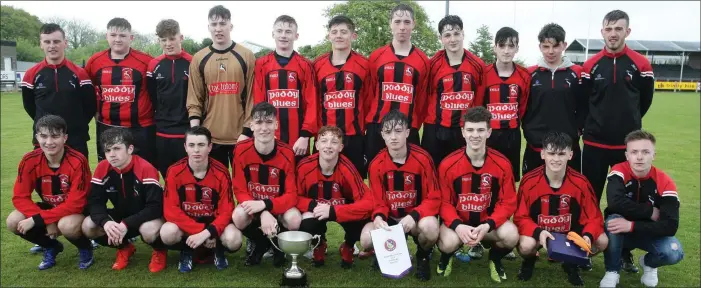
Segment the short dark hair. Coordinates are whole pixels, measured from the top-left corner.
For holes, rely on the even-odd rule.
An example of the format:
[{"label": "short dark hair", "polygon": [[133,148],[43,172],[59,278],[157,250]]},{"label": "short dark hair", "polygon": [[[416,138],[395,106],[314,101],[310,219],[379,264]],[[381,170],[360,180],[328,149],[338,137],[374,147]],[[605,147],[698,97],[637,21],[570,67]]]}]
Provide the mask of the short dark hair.
[{"label": "short dark hair", "polygon": [[495,39],[495,45],[506,44],[509,40],[513,41],[514,46],[519,44],[519,33],[514,29],[510,27],[504,27],[500,29],[496,32]]},{"label": "short dark hair", "polygon": [[613,22],[617,22],[617,21],[622,19],[626,21],[626,27],[629,25],[630,21],[629,22],[629,17],[627,13],[621,10],[614,10],[609,12],[604,16],[603,23],[601,23],[605,25]]},{"label": "short dark hair", "polygon": [[572,138],[567,134],[562,132],[556,131],[551,131],[546,133],[542,141],[542,149],[551,149],[555,151],[562,151],[568,149],[566,148],[572,149]]},{"label": "short dark hair", "polygon": [[113,127],[103,132],[100,136],[100,142],[102,143],[103,149],[105,149],[114,145],[120,144],[124,144],[126,148],[134,144],[134,139],[133,135],[127,128],[117,127]]},{"label": "short dark hair", "polygon": [[38,119],[35,125],[35,129],[37,134],[42,129],[47,129],[51,135],[58,135],[67,133],[67,124],[65,120],[60,116],[48,114]]},{"label": "short dark hair", "polygon": [[108,22],[107,27],[108,31],[111,28],[116,28],[129,31],[131,32],[132,31],[132,27],[129,21],[124,18],[117,17],[112,19]]},{"label": "short dark hair", "polygon": [[230,10],[221,5],[216,5],[210,9],[208,15],[208,19],[213,19],[220,18],[224,20],[231,20],[231,14]]},{"label": "short dark hair", "polygon": [[492,114],[486,108],[482,106],[476,106],[467,109],[466,113],[462,116],[463,124],[468,122],[475,123],[486,122],[488,128],[491,128],[490,123],[492,118]]},{"label": "short dark hair", "polygon": [[400,125],[409,128],[410,124],[407,116],[403,113],[396,109],[393,109],[383,116],[380,127],[383,131],[387,125],[393,130],[395,126]]},{"label": "short dark hair", "polygon": [[40,29],[40,34],[49,34],[53,33],[57,31],[60,31],[64,39],[65,39],[65,32],[60,26],[60,25],[53,23],[45,23],[47,24],[43,24]]},{"label": "short dark hair", "polygon": [[562,26],[555,23],[549,23],[544,26],[541,30],[538,35],[538,39],[540,43],[544,42],[548,39],[554,39],[556,45],[560,44],[560,43],[565,41],[566,35],[565,31]]},{"label": "short dark hair", "polygon": [[278,17],[277,17],[273,24],[276,24],[280,22],[283,23],[287,23],[291,25],[295,25],[295,27],[299,27],[296,21],[292,16],[286,15],[282,15]]},{"label": "short dark hair", "polygon": [[343,130],[336,126],[330,125],[325,125],[320,128],[317,134],[316,140],[317,139],[318,139],[322,136],[327,133],[331,133],[332,135],[337,137],[342,142],[344,137],[344,133]]},{"label": "short dark hair", "polygon": [[211,138],[212,138],[210,130],[203,126],[194,126],[187,129],[184,133],[186,140],[188,135],[197,136],[203,135],[207,138],[207,143],[211,143]]},{"label": "short dark hair", "polygon": [[161,38],[164,38],[174,36],[179,33],[180,33],[180,29],[179,24],[176,20],[170,19],[164,19],[166,20],[162,20],[157,24],[156,31],[156,35]]},{"label": "short dark hair", "polygon": [[450,26],[454,31],[456,27],[459,27],[461,31],[462,29],[463,31],[463,23],[460,17],[455,15],[448,15],[441,19],[438,24],[438,28],[439,34],[443,34],[442,33],[446,27],[446,26]]},{"label": "short dark hair", "polygon": [[261,119],[266,118],[271,116],[275,117],[277,116],[277,112],[275,107],[271,104],[267,102],[261,102],[259,103],[254,105],[252,109],[251,115],[251,119]]},{"label": "short dark hair", "polygon": [[336,15],[338,16],[334,16],[331,20],[329,20],[327,29],[330,30],[333,26],[342,24],[346,24],[350,31],[353,32],[355,31],[355,25],[353,21],[348,17],[343,15]]},{"label": "short dark hair", "polygon": [[640,140],[647,140],[651,141],[654,146],[656,144],[656,140],[655,136],[651,133],[645,130],[639,129],[641,130],[636,130],[629,133],[625,138],[624,142],[626,145],[630,142]]},{"label": "short dark hair", "polygon": [[411,16],[412,20],[416,20],[415,19],[414,9],[409,5],[405,4],[401,3],[403,4],[399,4],[393,8],[390,12],[390,20],[393,19],[395,13],[401,11],[409,13]]}]

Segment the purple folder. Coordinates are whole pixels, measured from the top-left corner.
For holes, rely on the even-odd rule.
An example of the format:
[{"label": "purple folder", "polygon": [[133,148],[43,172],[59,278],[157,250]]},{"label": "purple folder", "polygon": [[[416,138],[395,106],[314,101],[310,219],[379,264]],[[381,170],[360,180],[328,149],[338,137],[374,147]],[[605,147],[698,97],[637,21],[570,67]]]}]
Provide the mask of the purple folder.
[{"label": "purple folder", "polygon": [[555,240],[547,239],[548,255],[553,260],[579,265],[586,265],[590,262],[586,251],[582,250],[579,246],[568,240],[566,235],[559,233],[551,232],[555,239]]}]

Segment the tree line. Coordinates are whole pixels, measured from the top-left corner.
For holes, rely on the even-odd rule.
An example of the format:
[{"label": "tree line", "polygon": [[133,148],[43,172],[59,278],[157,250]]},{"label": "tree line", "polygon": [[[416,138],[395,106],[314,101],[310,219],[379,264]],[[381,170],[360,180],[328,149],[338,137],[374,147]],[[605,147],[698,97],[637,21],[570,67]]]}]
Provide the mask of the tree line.
[{"label": "tree line", "polygon": [[[83,20],[75,18],[69,19],[58,17],[53,17],[41,20],[37,17],[23,10],[6,5],[1,5],[0,34],[3,40],[12,40],[17,42],[17,61],[39,62],[45,57],[39,46],[39,31],[42,23],[57,23],[64,29],[68,43],[66,58],[80,65],[95,53],[108,48],[104,30],[99,30]],[[352,0],[335,4],[324,10],[323,14],[328,20],[337,15],[346,15],[355,22],[358,40],[353,43],[353,49],[359,53],[368,56],[375,49],[391,42],[392,37],[388,24],[390,19],[389,11],[398,3],[394,0],[373,1]],[[403,1],[415,10],[416,25],[412,37],[412,42],[426,53],[429,57],[441,48],[437,29],[422,7],[414,1]],[[470,41],[466,48],[489,64],[494,63],[496,59],[492,50],[493,38],[488,26],[482,25],[477,31],[477,36],[474,41]],[[160,55],[162,51],[158,43],[158,39],[154,32],[146,33],[135,30],[132,47],[154,56]],[[298,52],[309,59],[313,59],[331,50],[331,44],[326,38],[316,44],[297,47]],[[198,41],[190,37],[185,37],[182,48],[192,55],[213,42],[209,37]],[[260,57],[270,52],[267,48],[256,53],[256,57]],[[515,60],[522,66],[523,62]]]}]

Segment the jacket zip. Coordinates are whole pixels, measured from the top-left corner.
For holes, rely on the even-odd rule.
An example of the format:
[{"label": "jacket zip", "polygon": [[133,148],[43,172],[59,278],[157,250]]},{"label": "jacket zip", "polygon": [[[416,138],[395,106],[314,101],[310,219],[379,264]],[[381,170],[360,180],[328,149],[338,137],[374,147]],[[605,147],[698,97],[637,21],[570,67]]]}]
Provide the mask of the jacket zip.
[{"label": "jacket zip", "polygon": [[126,198],[126,193],[125,191],[126,189],[123,178],[123,174],[120,173],[120,177],[122,184],[122,191],[125,201],[127,197]]},{"label": "jacket zip", "polygon": [[55,86],[56,92],[59,92],[58,81],[58,77],[57,68],[54,69],[55,73]]},{"label": "jacket zip", "polygon": [[171,69],[172,75],[171,74],[172,83],[175,83],[174,76],[175,64],[175,60],[172,60],[172,65]]},{"label": "jacket zip", "polygon": [[616,82],[616,59],[614,56],[613,65],[613,73],[614,85]]},{"label": "jacket zip", "polygon": [[554,79],[555,71],[552,71],[551,84],[553,90],[555,87],[554,83]]}]

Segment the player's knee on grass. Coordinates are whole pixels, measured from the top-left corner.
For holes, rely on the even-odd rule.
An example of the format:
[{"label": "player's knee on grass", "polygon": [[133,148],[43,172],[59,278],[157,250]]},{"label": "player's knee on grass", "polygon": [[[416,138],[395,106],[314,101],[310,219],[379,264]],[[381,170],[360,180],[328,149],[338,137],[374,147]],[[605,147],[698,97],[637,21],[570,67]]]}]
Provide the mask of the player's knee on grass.
[{"label": "player's knee on grass", "polygon": [[594,245],[599,253],[605,250],[608,246],[608,238],[605,233],[601,233],[601,234],[595,242]]},{"label": "player's knee on grass", "polygon": [[496,230],[496,234],[498,239],[497,245],[501,247],[501,248],[510,249],[514,248],[519,242],[519,235],[517,227],[510,221],[506,221]]},{"label": "player's knee on grass", "polygon": [[95,223],[92,221],[91,216],[88,216],[83,220],[81,229],[83,233],[86,237],[90,239],[94,239],[99,237],[105,234],[104,230]]},{"label": "player's knee on grass", "polygon": [[57,227],[60,233],[65,237],[71,239],[78,239],[83,235],[82,230],[82,224],[85,217],[81,214],[73,214],[64,217],[59,220],[57,224]]},{"label": "player's knee on grass", "polygon": [[427,216],[420,219],[417,226],[419,231],[419,236],[429,243],[425,243],[431,245],[435,244],[438,239],[439,235],[439,224],[438,219],[434,216]]},{"label": "player's knee on grass", "polygon": [[366,223],[361,232],[360,239],[361,245],[363,250],[366,251],[372,249],[373,247],[370,231],[374,230],[375,228],[373,221],[368,223],[367,224]]},{"label": "player's knee on grass", "polygon": [[16,234],[20,232],[17,231],[18,223],[26,218],[22,213],[16,210],[13,210],[8,216],[6,220],[6,223],[9,231]]},{"label": "player's knee on grass", "polygon": [[282,221],[282,225],[291,231],[295,231],[299,230],[300,224],[301,224],[302,216],[300,212],[297,208],[293,207],[288,210],[283,214]]},{"label": "player's knee on grass", "polygon": [[538,245],[538,241],[534,238],[529,236],[521,235],[519,238],[518,248],[519,254],[525,257],[531,257],[535,255],[537,251]]},{"label": "player's knee on grass", "polygon": [[222,243],[227,249],[231,251],[235,251],[239,250],[242,245],[242,233],[232,224],[228,224],[224,230],[220,238]]},{"label": "player's knee on grass", "polygon": [[459,249],[463,244],[456,232],[449,228],[444,225],[441,225],[440,230],[438,241],[438,247],[441,252],[447,253],[451,253]]},{"label": "player's knee on grass", "polygon": [[164,222],[161,218],[155,219],[141,224],[139,228],[140,235],[142,236],[144,242],[148,244],[152,243],[158,238],[160,234],[160,230]]},{"label": "player's knee on grass", "polygon": [[252,217],[246,213],[244,209],[239,206],[237,206],[232,214],[232,220],[234,224],[238,230],[242,230],[246,228],[252,221]]},{"label": "player's knee on grass", "polygon": [[159,234],[160,234],[161,240],[165,245],[175,245],[181,241],[184,234],[176,224],[170,222],[166,222],[161,226]]}]

